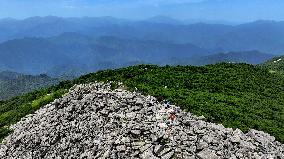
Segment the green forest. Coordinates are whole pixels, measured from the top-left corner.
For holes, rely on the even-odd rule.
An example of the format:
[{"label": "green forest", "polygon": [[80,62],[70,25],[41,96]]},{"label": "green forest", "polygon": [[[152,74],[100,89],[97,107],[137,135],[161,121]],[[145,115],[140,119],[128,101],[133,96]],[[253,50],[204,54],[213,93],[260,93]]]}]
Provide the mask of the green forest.
[{"label": "green forest", "polygon": [[277,73],[283,75],[284,75],[284,56],[278,56],[280,57],[276,57],[264,63],[259,65],[259,66],[269,69],[270,72],[273,73]]},{"label": "green forest", "polygon": [[222,123],[225,127],[239,128],[245,132],[251,128],[264,131],[276,137],[277,141],[284,142],[284,79],[281,75],[270,72],[267,68],[246,64],[236,64],[220,63],[217,64],[198,67],[192,66],[167,66],[161,67],[154,65],[141,65],[113,70],[100,71],[82,76],[74,80],[62,82],[58,85],[38,90],[13,98],[9,100],[0,102],[0,139],[4,137],[11,131],[6,127],[16,122],[26,115],[32,113],[44,105],[63,95],[71,87],[75,84],[88,83],[98,81],[112,81],[123,82],[126,87],[130,90],[138,89],[141,93],[161,98],[166,99],[172,103],[180,106],[185,110],[197,115],[202,115],[206,117],[206,120],[217,123]]},{"label": "green forest", "polygon": [[37,89],[47,87],[56,84],[58,84],[60,80],[55,78],[52,78],[48,76],[43,74],[41,75],[34,75],[36,76],[30,75],[26,75],[13,72],[10,72],[6,71],[4,72],[0,72],[0,100],[6,100],[16,96],[21,95],[25,93],[30,92]]}]

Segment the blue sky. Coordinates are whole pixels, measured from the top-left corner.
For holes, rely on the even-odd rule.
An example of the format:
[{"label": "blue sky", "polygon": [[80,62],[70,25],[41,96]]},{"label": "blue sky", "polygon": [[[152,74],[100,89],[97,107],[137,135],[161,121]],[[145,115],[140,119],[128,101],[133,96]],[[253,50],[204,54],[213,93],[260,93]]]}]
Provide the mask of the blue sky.
[{"label": "blue sky", "polygon": [[57,16],[70,17],[91,16],[89,17],[98,16],[111,16],[132,19],[142,19],[157,15],[163,15],[181,19],[197,19],[220,20],[235,22],[241,22],[252,21],[261,19],[278,20],[284,20],[284,0],[0,0],[0,18],[12,17],[13,18],[24,18],[34,16],[46,16],[50,15]]}]

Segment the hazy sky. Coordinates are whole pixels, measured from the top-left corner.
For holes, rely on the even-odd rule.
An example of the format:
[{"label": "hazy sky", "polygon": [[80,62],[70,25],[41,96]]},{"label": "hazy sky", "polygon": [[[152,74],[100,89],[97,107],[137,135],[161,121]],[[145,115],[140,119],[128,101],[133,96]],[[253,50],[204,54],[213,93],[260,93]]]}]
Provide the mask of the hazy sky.
[{"label": "hazy sky", "polygon": [[284,0],[0,0],[0,18],[12,17],[13,18],[24,18],[34,16],[45,16],[49,15],[69,17],[88,16],[111,16],[123,18],[140,19],[146,18],[157,15],[163,15],[181,19],[197,19],[218,20],[222,20],[236,22],[252,21],[261,19],[278,20],[284,20]]}]

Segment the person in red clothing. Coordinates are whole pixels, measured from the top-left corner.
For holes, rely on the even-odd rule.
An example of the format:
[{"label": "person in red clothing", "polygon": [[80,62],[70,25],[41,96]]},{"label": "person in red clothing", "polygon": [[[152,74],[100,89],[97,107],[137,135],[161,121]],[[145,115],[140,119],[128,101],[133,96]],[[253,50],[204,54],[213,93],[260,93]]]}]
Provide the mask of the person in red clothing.
[{"label": "person in red clothing", "polygon": [[174,112],[171,112],[169,117],[169,121],[170,120],[173,122],[176,118],[176,116]]},{"label": "person in red clothing", "polygon": [[174,127],[174,122],[176,119],[175,111],[170,111],[167,123],[168,126],[167,133],[170,134],[172,130],[173,125]]}]

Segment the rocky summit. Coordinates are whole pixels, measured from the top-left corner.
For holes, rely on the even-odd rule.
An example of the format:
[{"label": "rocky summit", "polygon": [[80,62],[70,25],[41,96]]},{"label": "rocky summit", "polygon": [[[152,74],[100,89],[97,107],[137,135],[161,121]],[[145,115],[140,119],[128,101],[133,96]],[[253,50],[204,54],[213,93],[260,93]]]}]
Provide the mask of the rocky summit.
[{"label": "rocky summit", "polygon": [[129,91],[122,89],[111,89],[111,84],[97,83],[78,85],[73,86],[67,94],[42,108],[33,114],[27,116],[19,122],[11,126],[14,132],[6,138],[0,146],[0,159],[21,158],[25,159],[34,158],[84,158],[88,159],[97,158],[127,158],[160,159],[180,158],[189,159],[248,158],[277,158],[284,159],[284,145],[276,141],[274,137],[261,131],[251,130],[247,133],[244,133],[238,129],[225,128],[224,126],[204,121],[203,117],[198,117],[186,112],[182,111],[179,107],[159,102],[153,96],[144,96],[138,93]]}]

